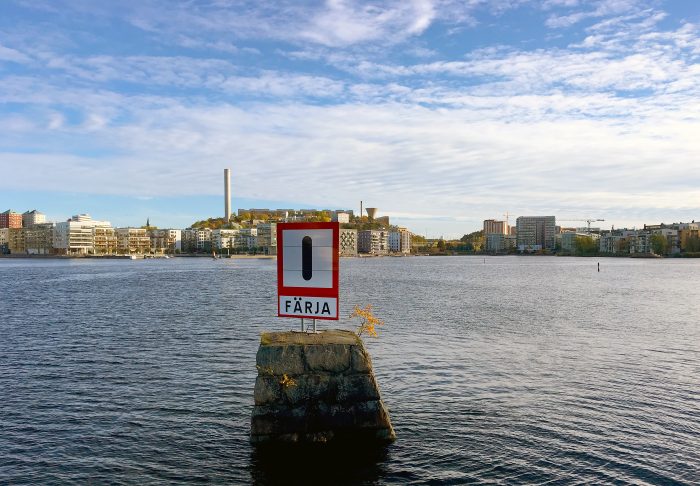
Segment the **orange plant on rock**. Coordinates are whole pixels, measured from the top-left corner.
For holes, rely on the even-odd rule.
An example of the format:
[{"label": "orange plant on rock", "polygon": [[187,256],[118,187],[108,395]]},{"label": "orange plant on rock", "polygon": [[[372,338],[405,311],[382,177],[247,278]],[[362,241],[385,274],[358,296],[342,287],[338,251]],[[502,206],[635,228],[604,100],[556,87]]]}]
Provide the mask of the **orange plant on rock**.
[{"label": "orange plant on rock", "polygon": [[374,337],[378,337],[376,330],[376,326],[380,326],[385,323],[374,315],[372,310],[372,306],[368,304],[364,309],[357,305],[355,307],[353,312],[349,317],[351,318],[358,317],[361,321],[357,331],[357,335],[360,336],[365,332],[370,336]]}]

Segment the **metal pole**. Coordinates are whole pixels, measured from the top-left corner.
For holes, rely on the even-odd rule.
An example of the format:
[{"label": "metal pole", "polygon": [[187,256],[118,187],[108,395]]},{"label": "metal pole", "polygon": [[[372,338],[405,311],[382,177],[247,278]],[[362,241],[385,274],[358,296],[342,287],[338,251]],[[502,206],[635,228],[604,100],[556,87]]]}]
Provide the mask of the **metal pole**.
[{"label": "metal pole", "polygon": [[314,317],[313,322],[313,332],[316,333],[316,320]]},{"label": "metal pole", "polygon": [[301,318],[301,332],[304,332],[304,318]]}]

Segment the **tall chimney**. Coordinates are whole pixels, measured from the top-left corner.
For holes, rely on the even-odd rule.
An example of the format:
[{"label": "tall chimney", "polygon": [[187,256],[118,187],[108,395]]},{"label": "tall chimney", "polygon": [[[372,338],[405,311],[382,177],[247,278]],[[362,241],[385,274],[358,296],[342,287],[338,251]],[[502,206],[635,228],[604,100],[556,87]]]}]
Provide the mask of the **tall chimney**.
[{"label": "tall chimney", "polygon": [[226,168],[228,169],[224,169],[225,203],[225,220],[230,222],[231,214],[231,199],[230,176],[230,169]]}]

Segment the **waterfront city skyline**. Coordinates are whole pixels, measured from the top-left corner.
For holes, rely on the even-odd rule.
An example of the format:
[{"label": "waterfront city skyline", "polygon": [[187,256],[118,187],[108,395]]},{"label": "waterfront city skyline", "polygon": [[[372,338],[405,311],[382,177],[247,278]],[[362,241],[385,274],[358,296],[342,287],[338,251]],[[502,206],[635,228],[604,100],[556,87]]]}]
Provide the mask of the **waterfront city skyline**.
[{"label": "waterfront city skyline", "polygon": [[700,145],[697,141],[700,86],[700,12],[693,2],[601,0],[585,2],[576,0],[471,2],[279,2],[260,6],[254,2],[201,2],[174,4],[155,1],[114,5],[80,1],[4,2],[0,10],[0,125],[4,135],[0,143],[0,208],[25,211],[37,207],[57,222],[83,211],[122,227],[144,222],[148,216],[158,227],[185,227],[199,219],[222,215],[222,169],[232,168],[232,207],[358,208],[360,200],[416,233],[451,238],[479,229],[484,219],[515,215],[555,214],[558,219],[605,218],[603,227],[697,220],[700,213]]}]

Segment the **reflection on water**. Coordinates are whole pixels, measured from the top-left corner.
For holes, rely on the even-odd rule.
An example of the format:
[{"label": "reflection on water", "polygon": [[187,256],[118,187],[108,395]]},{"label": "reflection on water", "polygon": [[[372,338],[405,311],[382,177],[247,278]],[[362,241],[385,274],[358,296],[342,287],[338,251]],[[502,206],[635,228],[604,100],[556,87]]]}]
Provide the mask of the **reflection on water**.
[{"label": "reflection on water", "polygon": [[383,465],[387,459],[389,446],[369,446],[357,443],[340,446],[318,445],[259,446],[254,447],[251,456],[251,476],[254,484],[267,485],[282,485],[375,484],[387,474]]},{"label": "reflection on water", "polygon": [[[602,259],[599,274],[596,259],[537,257],[342,259],[341,264],[341,316],[349,316],[353,306],[371,303],[384,322],[379,338],[367,340],[381,392],[397,434],[397,442],[377,451],[316,449],[257,451],[248,442],[259,332],[297,328],[297,321],[277,319],[275,261],[188,259],[121,261],[0,260],[0,483],[82,483],[205,482],[247,484],[361,484],[414,483],[459,484],[482,481],[514,483],[690,483],[700,478],[700,325],[699,261]],[[353,328],[346,318],[333,326]]]}]

